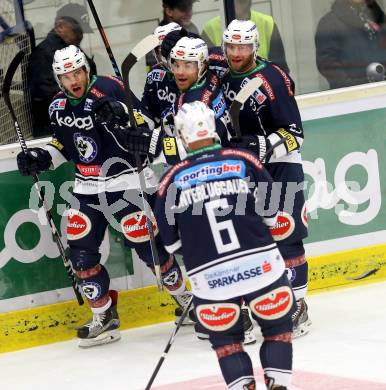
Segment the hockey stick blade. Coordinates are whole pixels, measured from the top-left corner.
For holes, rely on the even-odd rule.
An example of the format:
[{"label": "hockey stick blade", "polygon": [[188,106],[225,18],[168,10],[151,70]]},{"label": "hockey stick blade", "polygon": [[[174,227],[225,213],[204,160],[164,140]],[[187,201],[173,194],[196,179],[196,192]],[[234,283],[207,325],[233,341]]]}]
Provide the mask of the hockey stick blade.
[{"label": "hockey stick blade", "polygon": [[375,269],[370,270],[363,273],[362,274],[355,277],[351,277],[345,279],[355,281],[362,280],[372,275],[375,275],[379,270],[379,268],[375,268]]},{"label": "hockey stick blade", "polygon": [[158,39],[155,35],[151,34],[141,40],[132,50],[124,60],[121,66],[121,71],[124,79],[130,70],[139,59],[143,57],[149,52],[159,45]]},{"label": "hockey stick blade", "polygon": [[17,69],[22,61],[25,55],[25,51],[19,51],[13,59],[10,64],[7,70],[6,74],[4,78],[2,89],[4,100],[8,108],[13,107],[11,106],[10,97],[10,90],[13,78],[15,74]]},{"label": "hockey stick blade", "polygon": [[230,107],[229,112],[231,118],[232,124],[236,134],[236,137],[241,138],[241,134],[239,122],[239,113],[242,106],[251,95],[263,84],[263,80],[259,77],[255,77],[249,80],[246,85],[242,87],[242,88],[235,97],[235,98]]}]

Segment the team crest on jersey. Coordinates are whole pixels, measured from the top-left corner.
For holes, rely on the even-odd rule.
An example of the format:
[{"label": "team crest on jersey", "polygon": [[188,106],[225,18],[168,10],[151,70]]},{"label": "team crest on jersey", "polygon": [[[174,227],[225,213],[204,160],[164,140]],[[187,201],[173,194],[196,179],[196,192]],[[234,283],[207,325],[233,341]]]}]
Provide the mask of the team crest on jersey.
[{"label": "team crest on jersey", "polygon": [[67,232],[67,236],[68,240],[77,240],[82,238],[86,236],[90,232],[92,225],[90,220],[88,216],[78,210],[72,209],[68,210]]},{"label": "team crest on jersey", "polygon": [[295,222],[292,216],[285,212],[279,212],[277,217],[277,221],[275,225],[275,226],[270,228],[271,233],[275,241],[280,241],[285,239],[290,236],[293,232],[295,228]]},{"label": "team crest on jersey", "polygon": [[256,298],[249,303],[250,307],[253,313],[260,318],[267,320],[274,320],[280,318],[284,316],[291,310],[293,303],[293,296],[291,290],[288,286],[282,286],[275,289],[270,292]]},{"label": "team crest on jersey", "polygon": [[74,136],[74,142],[79,154],[79,158],[82,162],[87,163],[88,163],[94,160],[97,154],[97,145],[96,143],[91,137],[85,136],[80,133],[75,133]]},{"label": "team crest on jersey", "polygon": [[81,284],[82,291],[89,300],[94,301],[99,298],[100,298],[101,292],[101,287],[98,283],[92,282],[85,282]]},{"label": "team crest on jersey", "polygon": [[224,331],[229,329],[234,326],[239,318],[240,314],[240,308],[238,305],[231,303],[216,303],[214,304],[198,305],[196,309],[197,317],[202,325],[206,328],[212,331]]},{"label": "team crest on jersey", "polygon": [[92,106],[94,101],[92,99],[86,98],[84,105],[84,111],[92,111]]},{"label": "team crest on jersey", "polygon": [[[123,234],[128,240],[136,243],[148,241],[150,237],[148,229],[146,225],[146,216],[142,211],[138,211],[130,214],[124,217],[120,222]],[[155,220],[155,218],[152,214],[151,219],[154,235],[158,235],[158,227]]]},{"label": "team crest on jersey", "polygon": [[154,82],[162,82],[167,72],[164,70],[159,69],[155,69],[148,74],[147,79],[147,83],[150,84]]},{"label": "team crest on jersey", "polygon": [[60,99],[56,99],[50,104],[49,109],[49,114],[50,118],[52,114],[54,111],[60,110],[64,110],[65,108],[67,99],[66,98],[62,98]]}]

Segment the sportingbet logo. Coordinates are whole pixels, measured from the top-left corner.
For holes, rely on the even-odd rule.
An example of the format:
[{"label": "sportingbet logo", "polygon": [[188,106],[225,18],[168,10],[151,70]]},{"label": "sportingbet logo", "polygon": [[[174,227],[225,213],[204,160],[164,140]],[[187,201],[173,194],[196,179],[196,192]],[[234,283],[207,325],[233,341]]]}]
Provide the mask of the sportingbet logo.
[{"label": "sportingbet logo", "polygon": [[59,126],[75,127],[79,129],[89,130],[93,128],[93,124],[91,116],[89,116],[82,118],[76,118],[74,114],[72,114],[72,118],[69,116],[63,117],[65,118],[60,117],[58,112],[56,112],[56,119]]},{"label": "sportingbet logo", "polygon": [[180,174],[176,175],[175,183],[178,188],[187,188],[200,182],[233,177],[245,177],[245,166],[242,161],[234,160],[226,160],[223,161],[197,165],[189,169],[184,170]]}]

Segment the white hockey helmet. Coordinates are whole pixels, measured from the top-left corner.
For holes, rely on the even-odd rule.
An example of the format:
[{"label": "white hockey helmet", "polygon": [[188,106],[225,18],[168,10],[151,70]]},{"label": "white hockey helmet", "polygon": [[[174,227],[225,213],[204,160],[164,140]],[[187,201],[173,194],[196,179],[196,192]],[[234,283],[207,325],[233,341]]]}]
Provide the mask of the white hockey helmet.
[{"label": "white hockey helmet", "polygon": [[242,45],[252,44],[253,51],[254,55],[254,59],[256,59],[257,53],[259,46],[259,34],[256,25],[253,21],[249,20],[240,20],[234,19],[228,26],[225,30],[223,34],[223,50],[226,55],[226,47],[225,47],[227,43],[234,44],[244,44]]},{"label": "white hockey helmet", "polygon": [[209,139],[214,139],[220,142],[220,139],[216,130],[214,112],[204,103],[200,101],[193,101],[195,102],[183,104],[174,118],[174,123],[177,133],[186,149],[189,149],[189,144],[200,140]]},{"label": "white hockey helmet", "polygon": [[173,31],[181,30],[182,27],[177,23],[173,22],[167,24],[162,26],[158,26],[154,31],[154,35],[158,38],[159,44],[159,46],[154,49],[153,52],[155,56],[158,63],[162,63],[167,66],[167,59],[164,58],[160,53],[160,47],[163,41],[167,34]]},{"label": "white hockey helmet", "polygon": [[73,45],[70,45],[60,50],[56,50],[54,57],[52,66],[55,79],[61,89],[64,91],[64,89],[60,81],[59,76],[73,71],[81,68],[85,67],[89,80],[90,72],[90,68],[88,62],[84,53],[77,47]]},{"label": "white hockey helmet", "polygon": [[[176,44],[171,51],[170,56],[170,63],[173,60],[180,60],[192,62],[197,62],[198,66],[198,82],[205,74],[207,69],[208,53],[208,49],[207,45],[204,40],[199,38],[187,37],[182,37]],[[168,66],[171,68],[171,65]]]},{"label": "white hockey helmet", "polygon": [[158,38],[159,42],[159,45],[161,45],[166,35],[172,31],[181,30],[182,27],[177,23],[173,22],[167,24],[162,26],[158,26],[154,31],[154,35]]}]

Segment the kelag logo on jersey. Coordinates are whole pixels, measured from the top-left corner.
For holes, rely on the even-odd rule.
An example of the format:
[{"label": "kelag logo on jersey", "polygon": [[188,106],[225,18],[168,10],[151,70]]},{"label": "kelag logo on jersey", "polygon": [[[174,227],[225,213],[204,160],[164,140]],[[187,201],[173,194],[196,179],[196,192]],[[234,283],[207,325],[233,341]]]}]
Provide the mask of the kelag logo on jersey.
[{"label": "kelag logo on jersey", "polygon": [[239,160],[225,160],[221,161],[215,161],[197,165],[187,169],[176,175],[174,182],[177,188],[184,189],[206,181],[238,177],[243,179],[245,176],[245,164]]},{"label": "kelag logo on jersey", "polygon": [[58,112],[56,112],[56,117],[57,123],[61,128],[62,126],[69,127],[74,127],[74,126],[79,129],[90,130],[93,128],[93,124],[91,116],[76,118],[73,112],[72,114],[72,118],[69,116],[63,117],[65,118],[60,117]]},{"label": "kelag logo on jersey", "polygon": [[225,98],[222,92],[220,92],[217,97],[213,100],[212,104],[212,108],[215,113],[215,117],[216,119],[220,117],[224,114],[226,106],[225,99]]},{"label": "kelag logo on jersey", "polygon": [[91,162],[96,157],[97,153],[97,147],[96,143],[92,138],[85,136],[84,136],[80,133],[75,133],[74,136],[74,142],[77,149],[79,153],[79,158],[82,162],[87,163]]}]

